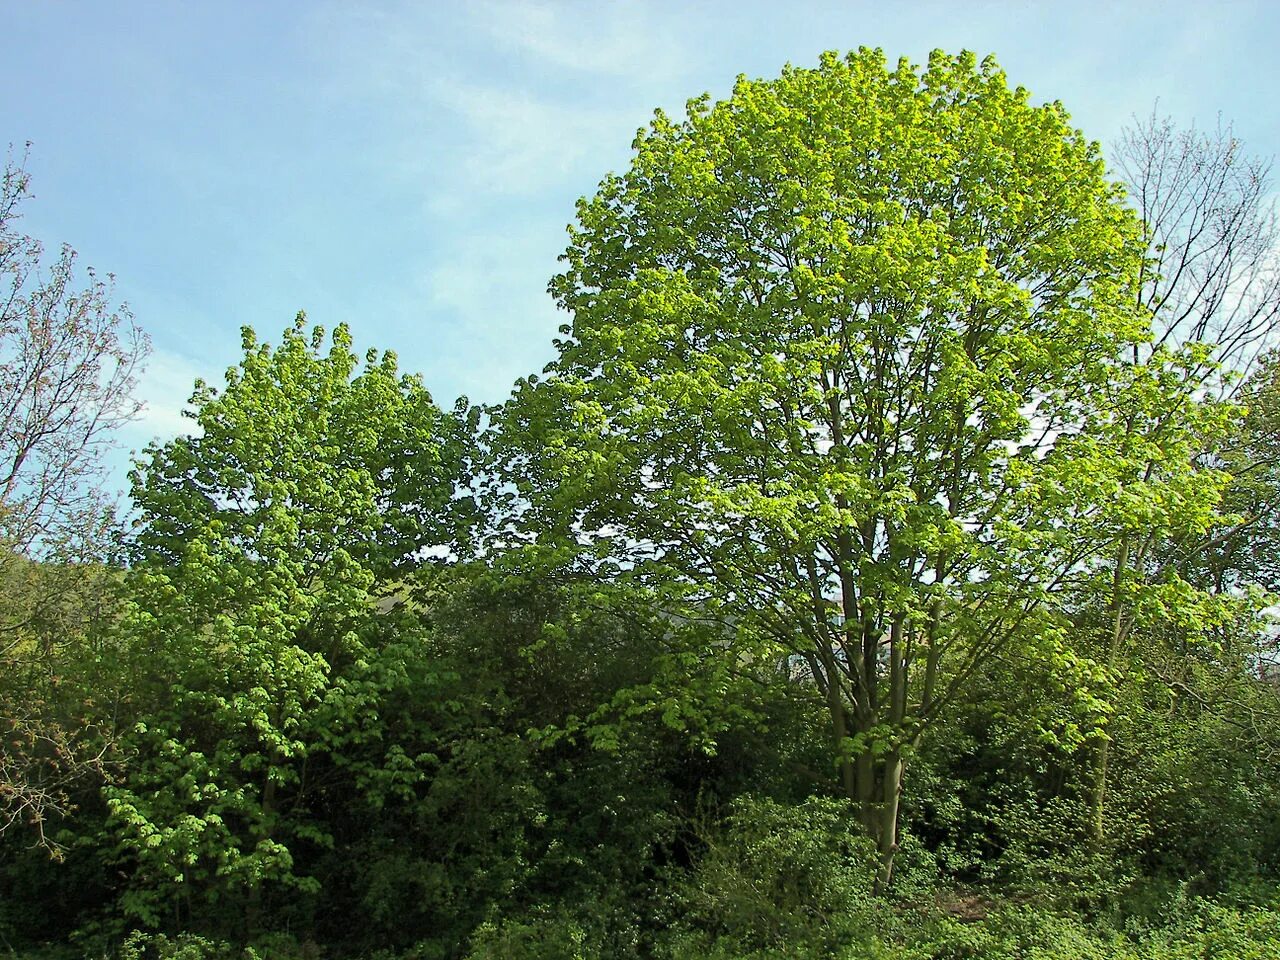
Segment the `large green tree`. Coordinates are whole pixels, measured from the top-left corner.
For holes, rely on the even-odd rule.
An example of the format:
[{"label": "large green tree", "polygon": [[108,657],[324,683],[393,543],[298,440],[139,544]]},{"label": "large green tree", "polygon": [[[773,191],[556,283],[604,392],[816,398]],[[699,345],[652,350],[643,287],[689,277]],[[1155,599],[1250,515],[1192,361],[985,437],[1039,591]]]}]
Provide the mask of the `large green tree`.
[{"label": "large green tree", "polygon": [[1150,329],[1136,295],[1143,260],[1142,227],[1104,171],[1096,146],[1071,127],[1059,103],[1037,106],[989,60],[934,53],[924,69],[864,49],[845,57],[826,54],[816,69],[787,68],[777,80],[739,80],[728,100],[692,100],[683,122],[660,113],[636,138],[632,166],[580,203],[564,270],[550,284],[560,306],[573,315],[547,377],[522,382],[500,418],[525,529],[542,539],[589,545],[603,569],[683,589],[668,602],[723,622],[722,638],[705,652],[747,666],[786,661],[824,703],[839,780],[880,849],[882,887],[891,877],[902,781],[912,751],[986,658],[1014,646],[1051,657],[1064,655],[1065,596],[1099,570],[1133,529],[1202,529],[1211,524],[1221,478],[1189,467],[1196,437],[1215,428],[1217,414],[1191,401],[1186,369],[1161,350],[1136,360]]}]

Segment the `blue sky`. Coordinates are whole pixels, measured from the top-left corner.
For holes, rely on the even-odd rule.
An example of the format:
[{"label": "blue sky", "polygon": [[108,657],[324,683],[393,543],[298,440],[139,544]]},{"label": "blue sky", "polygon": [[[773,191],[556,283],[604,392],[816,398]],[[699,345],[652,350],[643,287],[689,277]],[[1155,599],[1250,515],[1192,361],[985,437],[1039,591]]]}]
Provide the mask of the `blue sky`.
[{"label": "blue sky", "polygon": [[216,380],[236,358],[243,323],[273,341],[300,308],[324,326],[349,322],[359,347],[392,347],[444,405],[462,393],[481,403],[502,400],[515,379],[548,363],[558,318],[546,292],[577,196],[591,193],[604,173],[626,166],[631,138],[656,107],[678,111],[690,95],[728,93],[735,75],[775,76],[784,63],[812,64],[820,51],[869,45],[921,61],[933,47],[995,54],[1011,79],[1040,100],[1062,100],[1086,134],[1108,144],[1132,116],[1158,109],[1184,123],[1229,119],[1252,153],[1280,153],[1280,70],[1272,48],[1280,34],[1280,3],[774,2],[326,2],[110,3],[2,0],[0,143],[32,141],[29,167],[36,196],[25,208],[24,229],[53,247],[66,240],[87,263],[117,276],[117,290],[153,338],[155,353],[141,389],[147,413],[122,439],[133,449],[183,428],[179,412],[197,375]]}]

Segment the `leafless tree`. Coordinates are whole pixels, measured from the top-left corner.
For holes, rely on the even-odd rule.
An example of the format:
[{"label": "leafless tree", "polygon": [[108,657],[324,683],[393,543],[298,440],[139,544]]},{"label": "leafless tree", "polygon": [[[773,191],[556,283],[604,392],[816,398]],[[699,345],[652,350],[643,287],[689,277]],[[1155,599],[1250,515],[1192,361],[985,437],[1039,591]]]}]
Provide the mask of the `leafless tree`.
[{"label": "leafless tree", "polygon": [[105,453],[112,444],[115,430],[140,411],[132,393],[150,344],[125,305],[113,305],[112,277],[78,276],[75,251],[65,245],[48,266],[40,242],[18,231],[19,207],[30,194],[24,156],[6,162],[0,187],[0,832],[19,823],[32,827],[39,842],[56,851],[44,824],[66,809],[77,783],[102,772],[110,740],[83,719],[83,701],[76,710],[67,705],[78,696],[68,690],[68,671],[94,617],[101,617],[109,575],[101,566],[111,530],[113,500],[104,487]]},{"label": "leafless tree", "polygon": [[29,193],[29,179],[22,164],[8,163],[0,187],[0,536],[16,551],[30,555],[83,561],[96,542],[109,501],[101,486],[105,450],[112,445],[115,429],[135,417],[141,407],[131,394],[150,344],[126,306],[112,306],[112,276],[102,281],[89,269],[85,285],[77,285],[76,252],[65,244],[51,266],[42,270],[42,244],[16,230],[19,204]]},{"label": "leafless tree", "polygon": [[1138,296],[1153,318],[1155,348],[1195,342],[1216,344],[1213,357],[1230,376],[1210,378],[1222,391],[1229,392],[1273,340],[1280,318],[1280,263],[1276,211],[1271,189],[1270,162],[1247,155],[1231,127],[1220,122],[1210,131],[1179,127],[1155,113],[1127,128],[1111,153],[1114,166],[1127,185],[1132,200],[1148,227],[1150,255]]},{"label": "leafless tree", "polygon": [[[1248,716],[1249,733],[1268,727],[1252,718],[1266,715],[1273,728],[1280,703],[1271,687],[1259,684],[1254,673],[1259,657],[1242,655],[1209,671],[1177,640],[1152,634],[1139,646],[1134,630],[1135,610],[1120,599],[1121,585],[1130,580],[1153,582],[1175,569],[1202,588],[1221,594],[1229,592],[1237,575],[1259,569],[1251,555],[1272,556],[1276,509],[1274,463],[1258,459],[1271,438],[1254,436],[1259,418],[1274,415],[1274,399],[1251,373],[1274,369],[1273,361],[1258,361],[1276,343],[1280,320],[1280,233],[1271,189],[1270,162],[1248,155],[1230,127],[1220,121],[1211,131],[1182,128],[1154,113],[1127,128],[1112,152],[1113,162],[1147,228],[1148,253],[1138,290],[1139,305],[1150,313],[1154,337],[1143,347],[1135,347],[1134,361],[1144,360],[1156,350],[1198,344],[1213,345],[1212,352],[1197,354],[1188,375],[1211,398],[1242,400],[1251,408],[1249,420],[1230,441],[1206,440],[1203,460],[1232,474],[1225,503],[1239,519],[1232,526],[1160,545],[1151,535],[1135,550],[1132,538],[1122,539],[1117,553],[1103,647],[1108,666],[1114,670],[1129,657],[1145,657],[1147,673],[1164,679],[1174,697],[1190,698],[1231,725]],[[1104,838],[1109,739],[1096,743],[1091,801],[1095,841]],[[1261,637],[1251,616],[1242,612],[1238,634]],[[1258,740],[1257,749],[1274,750],[1280,739]]]}]

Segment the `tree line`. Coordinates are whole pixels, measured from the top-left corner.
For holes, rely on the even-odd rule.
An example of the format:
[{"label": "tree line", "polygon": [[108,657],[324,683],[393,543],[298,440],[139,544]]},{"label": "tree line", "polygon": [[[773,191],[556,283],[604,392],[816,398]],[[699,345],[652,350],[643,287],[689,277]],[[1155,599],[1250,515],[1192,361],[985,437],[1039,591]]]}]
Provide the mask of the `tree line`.
[{"label": "tree line", "polygon": [[683,120],[660,113],[636,136],[631,165],[581,202],[551,294],[567,315],[552,363],[496,406],[440,406],[391,351],[357,352],[350,329],[310,327],[301,313],[273,345],[243,330],[243,357],[220,385],[196,382],[186,435],[152,444],[134,461],[128,514],[118,519],[101,487],[103,443],[139,410],[132,394],[148,342],[103,280],[79,288],[70,247],[49,267],[16,222],[29,185],[21,158],[8,164],[0,197],[0,475],[0,937],[14,955],[139,957],[1185,957],[1217,949],[1261,957],[1280,945],[1275,879],[1280,855],[1280,674],[1271,612],[1277,581],[1280,266],[1268,166],[1247,156],[1229,129],[1185,130],[1155,116],[1132,125],[1105,161],[1057,102],[1037,105],[989,59],[935,52],[922,68],[866,49],[690,101]]}]

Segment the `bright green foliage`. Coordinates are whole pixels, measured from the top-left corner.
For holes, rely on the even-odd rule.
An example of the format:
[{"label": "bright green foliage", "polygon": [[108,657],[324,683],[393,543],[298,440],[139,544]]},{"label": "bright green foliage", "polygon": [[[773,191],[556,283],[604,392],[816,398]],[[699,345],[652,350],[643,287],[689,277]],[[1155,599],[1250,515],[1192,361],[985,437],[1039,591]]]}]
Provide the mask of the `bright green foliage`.
[{"label": "bright green foliage", "polygon": [[199,381],[193,399],[196,434],[149,450],[135,475],[133,499],[142,516],[135,538],[141,558],[178,562],[197,540],[240,552],[247,561],[294,564],[298,579],[342,578],[356,566],[381,579],[399,572],[426,547],[452,544],[456,531],[450,521],[458,506],[453,501],[465,453],[463,423],[439,410],[417,376],[399,374],[395,353],[368,351],[362,368],[345,325],[334,330],[331,347],[323,352],[323,329],[306,330],[302,314],[277,347],[259,343],[250,329],[243,330],[244,360],[228,372],[226,387],[220,391]]},{"label": "bright green foliage", "polygon": [[245,356],[221,392],[197,384],[194,419],[199,434],[152,448],[134,475],[136,566],[130,578],[132,611],[119,628],[128,638],[136,702],[130,747],[140,755],[124,785],[108,790],[111,823],[133,877],[123,901],[127,913],[152,923],[206,901],[247,910],[253,927],[265,885],[279,883],[314,892],[319,882],[294,869],[298,846],[325,847],[333,838],[302,813],[312,792],[307,763],[316,752],[376,714],[364,676],[391,668],[376,659],[394,624],[387,625],[396,576],[427,547],[453,544],[465,426],[437,409],[417,378],[399,375],[394,355],[370,352],[361,368],[345,328],[339,326],[326,353],[319,328],[307,335],[301,315],[277,348],[261,345],[245,330]]},{"label": "bright green foliage", "polygon": [[880,843],[886,881],[896,843],[896,810],[906,761],[923,733],[964,691],[977,665],[1014,643],[1064,652],[1068,587],[1104,561],[1132,528],[1201,531],[1214,523],[1220,476],[1192,469],[1187,451],[1206,428],[1179,362],[1160,353],[1145,367],[1130,360],[1148,328],[1133,303],[1142,250],[1140,227],[1105,174],[1096,147],[1071,128],[1060,105],[1033,107],[1025,90],[1011,90],[993,61],[935,53],[924,70],[865,50],[767,81],[740,80],[728,101],[694,100],[683,123],[660,114],[637,136],[632,166],[580,206],[565,269],[550,287],[572,318],[547,379],[524,381],[501,417],[514,474],[529,502],[524,521],[542,540],[589,541],[616,572],[687,586],[685,600],[726,623],[725,655],[760,665],[789,657],[828,708],[830,750],[867,829]]}]

